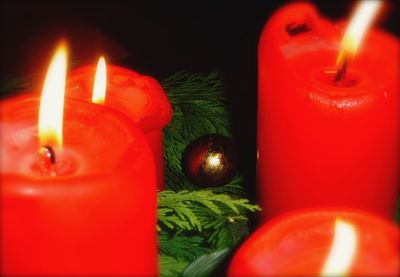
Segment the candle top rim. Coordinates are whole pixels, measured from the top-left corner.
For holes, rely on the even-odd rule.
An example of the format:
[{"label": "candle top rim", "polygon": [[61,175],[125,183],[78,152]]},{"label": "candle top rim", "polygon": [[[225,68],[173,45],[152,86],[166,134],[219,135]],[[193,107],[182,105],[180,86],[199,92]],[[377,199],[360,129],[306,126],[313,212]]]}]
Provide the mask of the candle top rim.
[{"label": "candle top rim", "polygon": [[[282,264],[292,259],[297,259],[308,251],[316,251],[318,256],[327,254],[332,245],[331,237],[333,237],[335,222],[339,219],[352,224],[357,232],[357,261],[365,261],[377,259],[382,263],[390,267],[389,273],[398,268],[399,234],[399,228],[396,224],[370,212],[351,208],[329,206],[331,207],[312,207],[297,209],[281,214],[260,226],[239,248],[232,261],[228,271],[237,274],[245,274],[255,276],[271,275],[287,268]],[[355,268],[351,267],[350,272],[364,270],[360,263],[356,262]],[[318,274],[318,269],[304,268],[309,274]],[[313,261],[315,267],[319,263],[322,269],[324,258]],[[379,263],[371,267],[373,271],[380,270]],[[372,247],[373,252],[364,253]]]},{"label": "candle top rim", "polygon": [[[66,153],[67,157],[71,157],[79,163],[81,167],[78,171],[64,176],[55,176],[59,178],[68,179],[80,178],[84,176],[106,176],[119,171],[118,167],[126,157],[129,162],[124,167],[134,167],[146,160],[148,164],[152,164],[151,151],[143,132],[129,120],[126,116],[111,109],[74,99],[66,99],[65,114],[64,124],[66,132],[65,145],[61,153]],[[31,161],[36,155],[40,146],[36,136],[38,107],[40,99],[36,97],[27,97],[27,95],[22,95],[0,101],[1,114],[0,125],[2,132],[12,131],[12,134],[8,133],[6,137],[0,141],[2,148],[2,154],[6,155],[6,150],[13,154],[14,158],[23,155],[27,156],[27,167],[32,166]],[[8,170],[1,166],[1,175],[11,175],[16,174],[24,176],[37,178],[40,183],[47,179],[50,183],[54,176],[40,176],[26,169],[22,170],[20,166],[10,166]],[[106,135],[110,135],[118,143],[111,144]],[[2,158],[2,163],[8,164]],[[29,148],[31,152],[25,153]],[[91,164],[95,160],[96,165]],[[79,159],[85,156],[84,160]],[[99,137],[102,133],[103,138]]]},{"label": "candle top rim", "polygon": [[[143,87],[139,87],[134,83],[129,84],[129,88],[135,89],[142,92],[150,96],[146,99],[149,101],[148,106],[156,106],[158,107],[157,111],[153,110],[144,115],[137,114],[133,118],[140,127],[146,131],[155,128],[163,128],[171,121],[173,112],[166,93],[158,81],[154,78],[150,76],[141,74],[131,69],[112,64],[107,64],[107,76],[108,82],[116,75],[120,74],[122,76],[131,77],[130,81],[134,81],[136,80],[145,86]],[[87,72],[93,72],[90,76],[94,75],[96,68],[94,64],[88,64],[73,69],[67,73],[67,89],[66,96],[73,98],[82,98],[82,95],[79,96],[71,90],[70,86],[77,82],[87,82],[88,80],[83,79],[86,75]],[[129,113],[129,103],[117,102],[119,96],[113,94],[113,91],[107,90],[106,97],[106,102],[107,104],[107,98],[115,101],[109,105],[115,108],[121,110],[132,117],[132,113]],[[89,100],[89,94],[85,99]],[[92,79],[88,81],[91,83]],[[124,91],[118,91],[121,93]]]},{"label": "candle top rim", "polygon": [[[303,67],[293,69],[291,54],[296,58],[301,54],[314,52],[319,54],[317,50],[326,50],[335,53],[330,60],[324,60],[325,63],[319,65],[322,69],[333,68],[339,52],[340,42],[346,29],[348,20],[339,20],[334,22],[324,17],[312,3],[290,3],[283,6],[268,19],[260,36],[258,49],[259,65],[264,66],[274,59],[274,62],[281,60],[283,64],[278,64],[278,70],[275,65],[269,65],[268,70],[273,68],[279,75],[289,75],[288,79],[293,78],[305,91],[306,97],[313,97],[316,101],[321,99],[320,104],[328,104],[341,110],[350,105],[365,105],[377,97],[392,97],[398,89],[392,81],[396,77],[394,68],[397,68],[397,62],[399,42],[395,36],[377,27],[371,27],[365,37],[361,48],[348,66],[348,71],[358,71],[362,80],[349,86],[336,86],[324,84],[320,82],[310,82],[310,76],[304,77],[305,71]],[[375,61],[380,61],[375,66],[374,70],[366,76],[361,76],[365,72],[364,67],[367,63],[354,67],[354,61],[359,61],[368,56],[375,51]],[[305,24],[306,28],[301,28],[302,31],[292,35],[288,34],[287,29],[288,25],[301,26]],[[324,56],[318,55],[313,58],[319,61]],[[272,54],[277,58],[270,59]],[[338,99],[344,103],[336,103]],[[381,60],[388,61],[387,65]],[[306,64],[312,60],[302,62]],[[298,77],[299,72],[304,75]],[[381,55],[383,50],[386,55]],[[314,67],[312,71],[318,69]],[[360,95],[362,99],[357,99]],[[387,74],[383,74],[386,70]]]}]

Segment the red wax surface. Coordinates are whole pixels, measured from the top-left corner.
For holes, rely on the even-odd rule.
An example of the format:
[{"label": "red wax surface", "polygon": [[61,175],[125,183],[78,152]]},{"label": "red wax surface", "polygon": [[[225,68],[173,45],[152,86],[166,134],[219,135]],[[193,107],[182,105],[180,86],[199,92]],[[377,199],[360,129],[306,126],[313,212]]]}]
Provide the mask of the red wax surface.
[{"label": "red wax surface", "polygon": [[[312,4],[296,3],[285,6],[275,13],[267,23],[260,38],[258,53],[259,72],[258,111],[258,156],[257,171],[259,203],[262,207],[261,222],[287,211],[298,208],[327,205],[344,206],[362,209],[393,219],[399,189],[399,87],[398,78],[399,44],[397,39],[382,31],[371,29],[367,34],[354,59],[349,60],[347,73],[339,85],[334,80],[335,74],[325,72],[333,69],[338,54],[340,41],[347,24],[334,24],[320,17]],[[289,35],[287,29],[301,30],[300,26],[307,31]]]},{"label": "red wax surface", "polygon": [[104,107],[71,99],[66,101],[64,116],[64,146],[62,150],[56,149],[56,176],[51,176],[38,169],[38,141],[37,132],[39,100],[30,96],[22,95],[1,101],[0,139],[1,153],[0,165],[1,179],[1,276],[157,276],[156,213],[156,187],[155,168],[151,151],[143,134],[124,115]]},{"label": "red wax surface", "polygon": [[352,224],[357,234],[357,244],[353,261],[346,276],[399,276],[399,263],[400,239],[398,227],[391,222],[375,215],[360,211],[337,209],[301,209],[283,214],[263,225],[246,240],[235,253],[228,270],[228,277],[249,276],[255,277],[280,276],[319,276],[332,246],[335,228],[335,222],[337,218]]},{"label": "red wax surface", "polygon": [[[136,124],[143,130],[149,143],[155,158],[158,189],[164,189],[164,167],[162,137],[162,128],[168,124],[172,117],[172,109],[167,97],[163,89],[155,79],[149,76],[143,76],[136,72],[125,68],[113,65],[107,65],[107,91],[105,105],[125,114]],[[93,87],[96,69],[96,65],[90,65],[84,67],[78,68],[68,73],[67,82],[67,89],[66,96],[74,98],[82,99],[86,101],[91,101]]]}]

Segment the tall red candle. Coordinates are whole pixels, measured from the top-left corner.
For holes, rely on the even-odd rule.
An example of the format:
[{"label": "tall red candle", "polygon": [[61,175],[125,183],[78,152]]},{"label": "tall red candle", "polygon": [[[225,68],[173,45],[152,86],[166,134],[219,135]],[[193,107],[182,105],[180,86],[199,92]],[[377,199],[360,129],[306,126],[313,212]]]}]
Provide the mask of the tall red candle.
[{"label": "tall red candle", "polygon": [[[164,91],[158,82],[153,78],[149,76],[143,76],[136,72],[125,68],[113,65],[107,65],[107,85],[105,101],[105,105],[127,115],[145,134],[153,153],[156,165],[157,182],[159,190],[164,188],[164,166],[163,155],[162,128],[168,124],[172,117],[172,108]],[[96,66],[91,65],[75,69],[68,73],[67,84],[68,89],[67,96],[80,99],[91,102]]]},{"label": "tall red candle", "polygon": [[1,101],[1,160],[1,271],[2,275],[25,276],[61,275],[66,276],[115,276],[121,274],[129,275],[152,276],[157,274],[156,217],[156,189],[154,165],[150,149],[142,133],[131,124],[129,120],[119,114],[96,105],[77,101],[67,100],[65,108],[64,127],[65,131],[63,151],[56,158],[56,176],[50,176],[41,168],[38,156],[37,125],[38,99],[21,96]]},{"label": "tall red candle", "polygon": [[369,30],[355,58],[349,63],[345,77],[338,83],[334,81],[335,76],[328,73],[327,69],[334,67],[345,24],[334,24],[319,16],[312,4],[296,3],[285,6],[275,13],[266,24],[259,41],[258,58],[259,67],[258,118],[258,156],[257,173],[260,202],[263,209],[261,220],[265,220],[283,212],[297,208],[314,206],[331,205],[352,207],[368,210],[392,219],[394,214],[399,182],[399,93],[398,78],[399,44],[396,38],[380,30]]},{"label": "tall red candle", "polygon": [[[62,95],[64,79],[53,72],[61,73],[65,59],[58,54],[52,63],[53,70],[48,73],[43,94],[51,100],[47,110],[41,107],[38,127],[39,99],[30,94],[23,94],[0,101],[1,114],[0,123],[1,139],[0,174],[1,182],[0,209],[1,223],[1,266],[0,271],[3,276],[155,276],[157,271],[156,218],[156,184],[154,160],[146,139],[140,130],[134,126],[128,118],[122,114],[102,106],[70,99],[62,106],[55,95]],[[63,111],[64,117],[61,125],[53,124]],[[61,113],[54,108],[59,105]]]}]

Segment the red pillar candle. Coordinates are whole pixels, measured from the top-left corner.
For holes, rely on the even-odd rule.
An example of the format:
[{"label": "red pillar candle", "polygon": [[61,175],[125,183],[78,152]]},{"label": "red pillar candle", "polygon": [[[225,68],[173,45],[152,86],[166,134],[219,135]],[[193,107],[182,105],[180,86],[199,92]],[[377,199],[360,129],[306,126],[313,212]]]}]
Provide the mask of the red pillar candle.
[{"label": "red pillar candle", "polygon": [[[247,276],[368,276],[399,276],[400,244],[398,227],[391,222],[369,213],[352,210],[325,209],[309,208],[310,209],[292,211],[277,217],[263,225],[244,242],[235,254],[228,269],[228,276],[232,277]],[[353,233],[348,234],[349,230],[336,231],[335,224],[337,219],[349,225]],[[328,265],[328,260],[332,262],[333,268]]]},{"label": "red pillar candle", "polygon": [[66,59],[60,54],[56,54],[46,79],[39,111],[39,99],[30,94],[25,94],[0,101],[1,115],[0,121],[1,141],[0,167],[1,189],[0,199],[1,233],[1,263],[0,272],[4,276],[157,276],[156,215],[156,182],[154,160],[146,139],[140,130],[134,126],[128,118],[122,114],[102,106],[71,99],[62,104],[59,98],[64,92]]},{"label": "red pillar candle", "polygon": [[1,274],[7,276],[42,276],[46,275],[57,276],[115,276],[119,275],[140,276],[153,276],[157,274],[156,218],[156,185],[154,164],[150,150],[143,134],[124,117],[117,113],[100,106],[84,102],[68,100],[65,105],[64,128],[64,148],[56,157],[55,176],[50,176],[42,167],[38,155],[37,127],[38,99],[19,96],[1,102],[1,118],[0,122],[1,140],[1,235]]},{"label": "red pillar candle", "polygon": [[[121,112],[128,116],[144,132],[152,150],[155,159],[158,188],[163,190],[164,186],[164,164],[163,157],[162,128],[168,124],[172,117],[172,109],[167,97],[163,89],[155,79],[149,76],[143,76],[131,70],[121,67],[113,65],[107,65],[107,85],[105,101],[105,105]],[[68,88],[67,97],[79,98],[87,101],[91,101],[96,68],[93,64],[73,70],[68,74],[67,85]]]},{"label": "red pillar candle", "polygon": [[260,202],[263,209],[261,220],[264,221],[280,213],[297,208],[324,205],[335,205],[353,207],[368,210],[392,219],[394,214],[399,182],[399,93],[398,78],[399,44],[396,38],[380,30],[372,30],[368,32],[355,58],[349,62],[346,75],[337,83],[334,76],[326,70],[334,67],[337,58],[345,24],[336,25],[319,16],[312,4],[296,3],[285,6],[275,13],[266,24],[259,41],[258,58],[259,67],[258,118],[258,156],[257,173]]}]

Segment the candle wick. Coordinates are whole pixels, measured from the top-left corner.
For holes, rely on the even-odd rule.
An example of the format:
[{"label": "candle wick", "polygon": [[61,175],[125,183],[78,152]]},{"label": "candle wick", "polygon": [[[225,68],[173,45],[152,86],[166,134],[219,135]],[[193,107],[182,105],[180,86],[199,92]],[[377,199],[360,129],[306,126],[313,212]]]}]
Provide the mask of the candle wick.
[{"label": "candle wick", "polygon": [[339,83],[339,85],[342,79],[343,79],[346,74],[348,62],[346,57],[344,57],[339,69],[338,68],[337,72],[335,76],[335,82]]},{"label": "candle wick", "polygon": [[55,153],[52,147],[50,146],[41,146],[39,150],[39,153],[48,160],[51,164],[55,164],[56,160]]},{"label": "candle wick", "polygon": [[56,158],[55,153],[52,147],[50,146],[44,145],[39,148],[39,150],[40,162],[43,167],[51,176],[55,176],[56,174],[56,169],[55,171],[56,163]]}]

